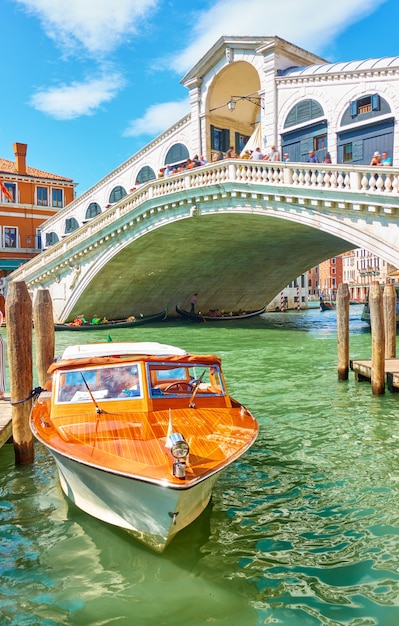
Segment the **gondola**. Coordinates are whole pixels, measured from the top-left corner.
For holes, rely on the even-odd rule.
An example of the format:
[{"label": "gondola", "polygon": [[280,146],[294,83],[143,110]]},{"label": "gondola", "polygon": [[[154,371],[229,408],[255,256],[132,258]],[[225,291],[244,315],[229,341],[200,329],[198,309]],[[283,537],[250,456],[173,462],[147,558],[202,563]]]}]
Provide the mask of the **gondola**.
[{"label": "gondola", "polygon": [[326,311],[335,310],[335,306],[332,302],[321,300],[320,301],[320,307],[321,311]]},{"label": "gondola", "polygon": [[85,323],[81,325],[75,325],[66,323],[60,324],[55,324],[54,327],[55,331],[84,331],[107,330],[119,328],[129,328],[153,322],[166,320],[167,315],[167,311],[165,308],[162,312],[150,315],[138,317],[130,320],[119,320],[109,321],[106,323],[95,324]]},{"label": "gondola", "polygon": [[177,306],[176,307],[176,311],[181,317],[197,322],[213,322],[236,321],[240,321],[254,317],[260,316],[261,314],[265,313],[266,307],[256,310],[247,311],[240,313],[228,313],[218,314],[215,312],[209,312],[205,314],[199,313],[193,313],[184,310]]}]

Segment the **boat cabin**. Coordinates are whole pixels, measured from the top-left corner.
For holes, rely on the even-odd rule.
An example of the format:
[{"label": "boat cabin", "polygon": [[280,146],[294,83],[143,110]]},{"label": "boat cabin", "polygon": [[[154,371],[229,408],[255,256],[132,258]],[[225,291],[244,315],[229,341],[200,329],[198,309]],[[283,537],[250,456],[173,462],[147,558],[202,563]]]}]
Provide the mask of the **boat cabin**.
[{"label": "boat cabin", "polygon": [[50,368],[53,372],[53,408],[55,412],[76,412],[76,404],[99,404],[102,409],[108,404],[108,410],[147,411],[161,410],[172,407],[219,406],[232,406],[227,392],[218,356],[192,356],[183,351],[170,355],[159,353],[152,347],[152,354],[140,354],[140,350],[129,354],[119,354],[111,344],[107,351],[103,344],[100,352],[68,352]]}]

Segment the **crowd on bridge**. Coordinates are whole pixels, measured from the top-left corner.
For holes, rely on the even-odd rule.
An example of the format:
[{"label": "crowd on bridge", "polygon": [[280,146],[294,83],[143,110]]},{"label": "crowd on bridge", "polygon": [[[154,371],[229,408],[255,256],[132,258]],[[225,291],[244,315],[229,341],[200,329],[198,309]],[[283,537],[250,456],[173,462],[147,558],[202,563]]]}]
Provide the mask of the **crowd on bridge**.
[{"label": "crowd on bridge", "polygon": [[[274,144],[268,153],[264,153],[259,146],[254,150],[248,149],[239,154],[235,150],[231,145],[226,152],[220,150],[213,152],[212,161],[216,162],[231,158],[237,158],[245,160],[277,162],[290,162],[289,153],[284,153],[282,159],[279,151]],[[158,174],[158,178],[168,177],[172,175],[196,168],[208,164],[206,159],[202,154],[201,156],[195,155],[192,159],[188,158],[180,163],[161,167]],[[392,159],[386,151],[381,152],[375,151],[369,166],[393,166]],[[325,153],[323,158],[320,162],[316,150],[310,150],[308,154],[307,163],[317,163],[332,164],[330,152]]]},{"label": "crowd on bridge", "polygon": [[189,170],[193,169],[200,166],[206,165],[207,161],[203,155],[200,156],[196,155],[192,158],[194,159],[189,158],[177,164],[171,165],[170,164],[160,168],[158,175],[158,178],[162,178],[166,177]]}]

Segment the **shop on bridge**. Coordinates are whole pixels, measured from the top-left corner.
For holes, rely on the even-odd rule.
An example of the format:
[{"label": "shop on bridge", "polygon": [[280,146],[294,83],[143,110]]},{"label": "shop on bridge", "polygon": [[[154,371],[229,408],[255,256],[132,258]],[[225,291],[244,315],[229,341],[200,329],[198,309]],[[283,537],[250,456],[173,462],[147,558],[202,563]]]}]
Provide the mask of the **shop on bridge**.
[{"label": "shop on bridge", "polygon": [[394,119],[392,115],[391,110],[386,100],[378,94],[371,94],[352,101],[343,114],[340,127],[337,133],[337,155],[339,163],[351,163],[357,165],[369,164],[375,152],[385,152],[392,157],[394,145]]}]

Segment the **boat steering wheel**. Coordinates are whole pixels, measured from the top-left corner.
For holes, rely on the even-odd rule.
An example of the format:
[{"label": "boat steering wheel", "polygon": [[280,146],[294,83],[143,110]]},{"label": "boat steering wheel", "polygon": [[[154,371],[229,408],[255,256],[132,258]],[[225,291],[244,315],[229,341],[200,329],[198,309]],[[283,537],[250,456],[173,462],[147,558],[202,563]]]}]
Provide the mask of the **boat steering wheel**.
[{"label": "boat steering wheel", "polygon": [[171,390],[175,388],[176,392],[178,392],[182,393],[187,392],[191,393],[192,392],[194,387],[191,383],[184,381],[180,381],[169,384],[162,392],[167,393]]}]

